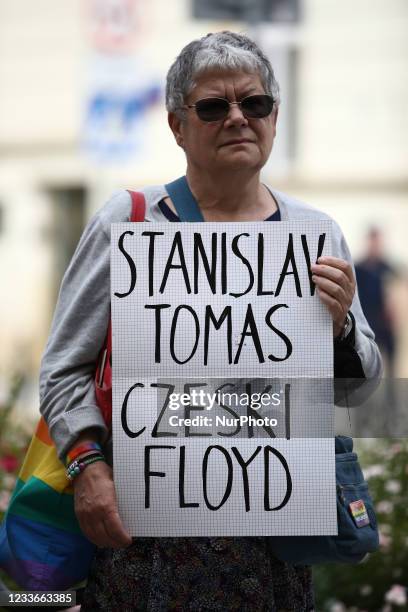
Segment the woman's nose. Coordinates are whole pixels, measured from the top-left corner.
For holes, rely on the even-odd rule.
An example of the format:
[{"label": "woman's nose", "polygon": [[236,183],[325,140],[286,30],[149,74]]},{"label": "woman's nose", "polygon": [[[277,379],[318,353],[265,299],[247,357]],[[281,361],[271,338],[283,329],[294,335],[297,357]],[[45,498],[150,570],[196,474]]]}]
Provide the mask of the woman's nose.
[{"label": "woman's nose", "polygon": [[231,125],[245,125],[249,124],[247,119],[242,112],[241,108],[237,102],[234,102],[230,104],[229,112],[225,120],[225,123]]}]

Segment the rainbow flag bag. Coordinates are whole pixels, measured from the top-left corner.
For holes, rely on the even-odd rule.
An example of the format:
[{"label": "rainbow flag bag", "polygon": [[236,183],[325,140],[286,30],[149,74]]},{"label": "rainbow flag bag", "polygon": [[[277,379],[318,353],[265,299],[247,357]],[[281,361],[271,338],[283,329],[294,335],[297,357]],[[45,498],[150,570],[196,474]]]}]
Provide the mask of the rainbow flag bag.
[{"label": "rainbow flag bag", "polygon": [[66,476],[64,465],[59,459],[54,445],[50,437],[45,420],[41,418],[31,442],[22,467],[4,520],[0,528],[0,567],[22,587],[28,590],[64,590],[72,587],[81,582],[86,578],[95,547],[82,533],[74,512],[74,500],[72,486]]},{"label": "rainbow flag bag", "polygon": [[[35,591],[56,590],[67,590],[79,586],[86,580],[90,564],[96,548],[82,533],[75,514],[72,483],[66,478],[66,468],[59,458],[45,422],[41,417],[31,441],[4,519],[0,527],[0,567],[22,588]],[[111,323],[99,358],[95,378],[95,396],[107,426],[111,427],[112,399],[111,343]],[[132,199],[131,221],[143,221],[145,216],[145,201],[142,193],[130,192]]]}]

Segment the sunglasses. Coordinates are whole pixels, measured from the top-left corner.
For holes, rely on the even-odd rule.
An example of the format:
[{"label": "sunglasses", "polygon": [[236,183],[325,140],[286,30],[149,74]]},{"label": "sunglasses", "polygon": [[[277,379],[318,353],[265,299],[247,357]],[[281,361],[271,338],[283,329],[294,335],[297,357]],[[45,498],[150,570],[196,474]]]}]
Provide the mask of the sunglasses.
[{"label": "sunglasses", "polygon": [[254,118],[258,119],[266,117],[272,112],[274,104],[274,100],[272,96],[265,94],[256,94],[244,98],[238,102],[230,102],[226,99],[214,97],[212,98],[206,98],[199,100],[194,104],[186,105],[182,108],[194,108],[199,118],[205,122],[211,122],[223,120],[228,116],[231,106],[235,105],[239,106],[243,115],[247,118]]}]

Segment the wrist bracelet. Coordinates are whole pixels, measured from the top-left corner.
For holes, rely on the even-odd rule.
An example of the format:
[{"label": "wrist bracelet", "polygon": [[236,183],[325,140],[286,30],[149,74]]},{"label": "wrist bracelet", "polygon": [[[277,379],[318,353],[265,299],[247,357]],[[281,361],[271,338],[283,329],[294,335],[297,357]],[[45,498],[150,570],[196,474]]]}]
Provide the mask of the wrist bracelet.
[{"label": "wrist bracelet", "polygon": [[86,459],[82,461],[76,460],[69,465],[66,471],[66,475],[69,480],[73,481],[87,466],[99,461],[105,461],[104,455],[100,454],[99,455],[95,455]]},{"label": "wrist bracelet", "polygon": [[92,456],[104,454],[101,451],[97,450],[88,450],[76,456],[77,457],[66,466],[68,467],[71,463],[72,465],[73,461],[83,462],[84,459]]},{"label": "wrist bracelet", "polygon": [[70,463],[67,467],[67,471],[68,470],[75,464],[76,465],[84,463],[89,459],[102,456],[103,458],[103,454],[98,451],[92,451],[85,456],[81,456],[76,459]]},{"label": "wrist bracelet", "polygon": [[82,461],[76,460],[71,463],[68,467],[66,471],[66,475],[69,480],[73,481],[87,466],[99,461],[105,461],[104,455],[100,454],[96,454],[87,458]]},{"label": "wrist bracelet", "polygon": [[69,465],[71,463],[81,455],[91,451],[97,451],[102,452],[101,446],[96,442],[86,442],[77,446],[72,449],[67,453],[66,458],[65,465]]},{"label": "wrist bracelet", "polygon": [[81,463],[84,463],[90,459],[92,459],[95,457],[104,457],[103,453],[102,453],[98,451],[92,451],[84,457],[79,457],[70,463],[67,467],[67,471],[71,469],[71,467],[77,465]]}]

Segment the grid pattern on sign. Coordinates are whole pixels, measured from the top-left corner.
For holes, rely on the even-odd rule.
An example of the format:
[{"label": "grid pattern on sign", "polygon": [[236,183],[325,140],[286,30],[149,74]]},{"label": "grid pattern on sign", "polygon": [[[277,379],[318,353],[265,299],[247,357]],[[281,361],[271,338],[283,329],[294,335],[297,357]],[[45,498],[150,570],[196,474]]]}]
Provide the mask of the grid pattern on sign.
[{"label": "grid pattern on sign", "polygon": [[[134,390],[128,405],[128,426],[134,433],[146,428],[139,438],[128,438],[121,425],[120,412],[123,398],[134,382],[124,378],[117,381],[114,397],[114,453],[115,479],[121,515],[132,536],[162,536],[313,535],[336,534],[337,523],[335,484],[334,438],[285,439],[245,438],[185,438],[178,433],[175,437],[152,437],[151,433],[157,418],[157,404],[156,389],[150,386],[153,380],[139,380],[144,386]],[[224,506],[216,511],[209,510],[204,502],[202,473],[204,456],[209,446],[221,445],[230,458],[233,471],[233,484],[230,495]],[[281,453],[287,462],[293,483],[292,494],[286,506],[277,512],[264,510],[264,448],[270,445]],[[208,497],[215,506],[223,498],[227,476],[227,461],[223,453],[215,449],[210,452]],[[286,476],[281,461],[268,451],[270,462],[269,478],[271,507],[275,506],[283,500],[286,490]],[[247,512],[244,505],[244,489],[242,471],[231,447],[237,448],[244,460],[248,461],[259,445],[261,450],[248,467],[248,473],[251,509]],[[199,507],[180,508],[179,486],[181,446],[185,446],[185,502],[199,503]],[[145,449],[148,445],[156,447],[150,451],[150,472],[162,472],[164,476],[151,476],[148,480],[150,487],[150,509],[145,509]],[[326,426],[322,422],[322,432]],[[171,447],[161,449],[157,446]]]},{"label": "grid pattern on sign", "polygon": [[[212,450],[210,499],[221,500],[225,486],[226,453],[231,458],[234,474],[233,488],[227,502],[216,512],[209,510],[203,502],[202,461],[210,442],[208,438],[187,439],[182,437],[152,438],[151,433],[157,414],[157,396],[149,387],[141,399],[135,390],[128,408],[129,425],[136,430],[147,427],[141,437],[131,438],[123,431],[120,414],[125,393],[139,380],[160,377],[286,377],[327,378],[333,375],[332,321],[317,296],[310,296],[310,286],[301,237],[306,234],[312,262],[316,257],[319,234],[326,233],[324,253],[331,253],[330,222],[301,222],[274,224],[176,224],[117,224],[112,226],[112,257],[111,261],[114,395],[114,416],[113,421],[115,478],[121,515],[133,536],[290,535],[336,534],[337,528],[334,469],[334,439],[274,439],[271,445],[285,456],[293,479],[293,490],[287,505],[279,511],[267,511],[263,508],[264,492],[264,448],[269,442],[264,438],[217,439],[213,442],[225,450]],[[158,291],[173,242],[180,230],[189,281],[193,279],[194,233],[200,232],[207,254],[214,234],[219,242],[224,232],[228,255],[226,266],[227,289],[225,295],[219,292],[220,272],[217,277],[217,294],[213,294],[203,271],[198,274],[197,294],[187,292],[185,278],[180,268],[172,268],[162,294]],[[200,333],[194,358],[181,366],[171,357],[168,340],[175,309],[181,303],[196,312]],[[292,233],[294,252],[303,298],[296,296],[294,274],[285,278],[279,295],[257,295],[258,272],[256,266],[260,233],[265,238],[264,289],[276,291],[285,258],[289,237]],[[225,334],[218,332],[209,341],[208,364],[204,367],[204,347],[202,331],[206,305],[219,317],[225,307],[231,306],[232,344],[234,357],[241,346],[240,360],[229,365]],[[190,353],[195,342],[196,322],[187,307],[180,316],[174,342],[174,352],[181,361]],[[244,506],[242,471],[232,450],[233,445],[247,460],[259,445],[263,448],[248,468],[252,509],[247,513]],[[145,447],[163,445],[175,447],[151,450],[152,471],[166,472],[164,477],[151,475],[151,509],[145,510]],[[186,452],[185,490],[199,506],[192,508],[180,508],[179,467],[182,445]],[[249,311],[250,304],[261,342],[262,362],[252,339],[248,337],[242,342],[243,325]],[[160,232],[155,243],[154,296],[149,298],[148,254],[152,247],[143,231]],[[282,478],[282,465],[271,461],[270,479],[275,485],[271,503],[284,494],[286,480]],[[161,318],[162,341],[157,344],[154,311],[144,306],[166,305]],[[135,261],[137,273],[135,289],[126,298],[118,298],[114,292],[128,292],[130,281],[129,261]],[[292,342],[292,355],[283,361],[268,360],[268,354],[280,359],[286,350],[278,329]],[[252,264],[255,286],[245,296],[235,297],[230,293],[241,293],[247,285],[251,274],[243,259]],[[241,257],[230,256],[232,241],[241,233],[250,234],[241,238]],[[276,331],[265,325],[265,314],[273,305],[279,305],[271,320]],[[126,256],[118,248],[118,239],[126,230],[131,232],[124,241]],[[182,263],[176,256],[172,263]],[[156,359],[160,348],[160,364]]]},{"label": "grid pattern on sign", "polygon": [[[111,265],[114,368],[118,375],[139,376],[255,376],[327,377],[332,375],[333,349],[331,338],[331,319],[317,295],[311,296],[307,264],[301,236],[305,234],[312,262],[316,258],[319,235],[326,234],[324,253],[331,253],[331,221],[310,222],[303,221],[286,223],[192,223],[186,224],[162,223],[113,224],[112,229],[112,254]],[[222,235],[226,242],[226,293],[222,295],[221,266],[217,266],[215,295],[211,290],[194,236],[199,233],[210,263],[213,236],[216,235],[218,264],[222,259]],[[257,295],[259,277],[263,279],[263,290],[276,292],[291,236],[293,241],[293,249],[302,295],[300,299],[296,294],[295,274],[287,274],[278,295]],[[227,307],[231,307],[232,345],[232,364],[228,363],[227,318],[217,332],[209,322],[207,365],[204,358],[205,309],[218,319]],[[180,268],[172,267],[164,285],[163,276],[177,232],[182,243],[187,275]],[[154,239],[154,295],[149,297],[149,255],[152,251],[153,238],[142,233],[158,232]],[[114,293],[127,293],[130,285],[130,257],[135,263],[137,280],[133,291],[127,297],[119,298]],[[250,317],[251,308],[256,324],[256,333],[243,338],[246,317]],[[258,275],[260,235],[263,239],[264,251],[263,275]],[[196,293],[194,291],[194,253],[198,253],[199,270]],[[293,343],[290,358],[282,360],[288,351],[281,333]],[[159,304],[163,307],[160,311],[161,338],[159,343],[156,321]],[[118,248],[118,241],[123,232],[133,232],[126,235],[123,243],[127,256]],[[174,324],[173,357],[170,350],[170,331]],[[252,279],[254,285],[249,292],[239,297],[231,295],[243,293]],[[177,248],[171,263],[181,265]],[[253,339],[258,332],[261,348],[257,350]],[[268,310],[274,306],[278,307],[268,318],[271,328],[266,321]],[[235,252],[239,247],[240,257],[232,252],[235,239]],[[175,321],[175,309],[182,306]],[[293,272],[291,263],[287,271]]]}]

